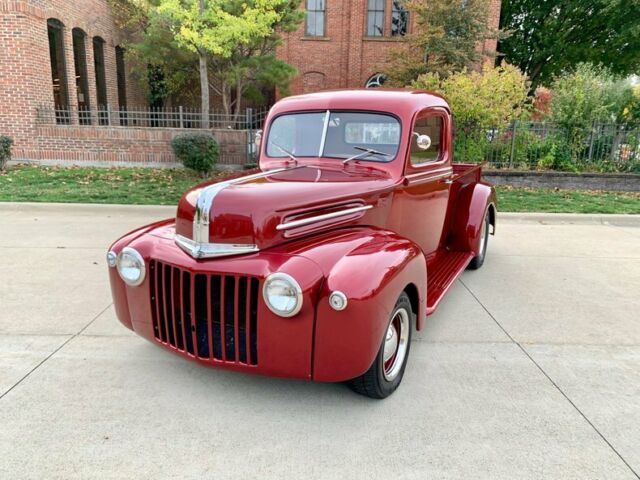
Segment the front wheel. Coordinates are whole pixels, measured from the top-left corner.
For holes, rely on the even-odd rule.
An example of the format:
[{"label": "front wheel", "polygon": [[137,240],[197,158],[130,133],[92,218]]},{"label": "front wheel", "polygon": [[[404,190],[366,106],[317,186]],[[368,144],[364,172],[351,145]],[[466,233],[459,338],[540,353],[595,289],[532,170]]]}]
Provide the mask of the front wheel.
[{"label": "front wheel", "polygon": [[367,372],[349,382],[350,387],[356,392],[371,398],[382,399],[387,397],[393,393],[399,385],[403,376],[409,354],[410,346],[413,314],[410,300],[407,294],[403,292],[396,303],[392,314],[379,351],[371,366]]},{"label": "front wheel", "polygon": [[477,270],[484,264],[487,249],[489,234],[490,226],[489,211],[487,210],[484,217],[480,237],[480,242],[479,251],[478,255],[473,258],[469,264],[468,268],[471,270]]}]

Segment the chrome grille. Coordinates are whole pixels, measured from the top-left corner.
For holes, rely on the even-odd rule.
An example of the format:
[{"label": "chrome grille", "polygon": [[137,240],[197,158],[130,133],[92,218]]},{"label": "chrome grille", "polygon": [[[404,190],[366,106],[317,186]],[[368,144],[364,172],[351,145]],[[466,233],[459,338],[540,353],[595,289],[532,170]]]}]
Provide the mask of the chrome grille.
[{"label": "chrome grille", "polygon": [[254,277],[223,274],[209,274],[193,273],[153,259],[150,266],[151,300],[154,334],[157,340],[178,350],[202,359],[250,365],[257,365],[258,360],[257,343],[257,316],[259,280]]}]

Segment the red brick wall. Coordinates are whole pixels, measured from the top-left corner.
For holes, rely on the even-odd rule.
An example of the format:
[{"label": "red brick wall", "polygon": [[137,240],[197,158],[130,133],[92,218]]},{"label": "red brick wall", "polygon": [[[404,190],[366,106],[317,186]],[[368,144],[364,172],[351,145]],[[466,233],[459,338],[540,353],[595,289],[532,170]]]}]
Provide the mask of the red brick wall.
[{"label": "red brick wall", "polygon": [[[185,133],[184,129],[155,128],[101,127],[70,125],[38,125],[32,142],[17,144],[13,152],[13,159],[17,161],[26,161],[40,163],[68,163],[77,165],[116,164],[158,165],[173,166],[177,163],[171,147],[171,140],[177,135]],[[244,130],[202,130],[190,129],[188,133],[213,133],[220,145],[219,166],[236,166],[248,163],[247,152],[248,133]]]},{"label": "red brick wall", "polygon": [[[53,106],[53,99],[47,29],[47,19],[54,18],[63,23],[64,51],[70,107],[77,107],[77,97],[72,40],[72,28],[81,28],[86,34],[86,58],[90,103],[93,108],[97,105],[92,37],[98,36],[105,40],[104,50],[108,103],[115,109],[118,105],[115,47],[121,42],[120,32],[115,26],[107,0],[0,0],[0,133],[12,136],[16,142],[16,149],[32,146],[36,133],[36,109],[40,106]],[[143,105],[145,102],[136,83],[132,78],[127,78],[127,99],[129,105]]]},{"label": "red brick wall", "polygon": [[[392,0],[385,0],[385,36],[370,38],[366,37],[367,0],[326,0],[325,38],[304,37],[304,24],[296,31],[284,35],[285,43],[278,49],[278,56],[296,67],[299,74],[291,83],[291,94],[297,94],[326,89],[349,88],[362,88],[371,76],[379,72],[385,63],[390,49],[398,46],[398,42],[402,42],[401,38],[390,36]],[[490,20],[492,26],[498,28],[501,0],[491,0]],[[491,40],[477,47],[489,56],[493,56],[496,48],[496,41]],[[304,8],[306,2],[302,1],[300,8]]]}]

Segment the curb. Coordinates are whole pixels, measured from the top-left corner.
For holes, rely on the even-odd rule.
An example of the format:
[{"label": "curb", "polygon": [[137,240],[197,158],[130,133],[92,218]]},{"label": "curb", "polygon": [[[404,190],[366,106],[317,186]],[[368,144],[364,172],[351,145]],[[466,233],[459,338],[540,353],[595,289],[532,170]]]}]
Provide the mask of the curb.
[{"label": "curb", "polygon": [[0,212],[23,212],[47,214],[48,213],[71,213],[77,216],[95,216],[97,213],[108,216],[113,215],[125,215],[134,213],[143,214],[155,215],[159,217],[167,218],[175,215],[177,206],[149,205],[104,204],[72,203],[21,202],[0,202]]},{"label": "curb", "polygon": [[[172,217],[175,213],[177,206],[103,204],[71,203],[9,202],[0,202],[0,212],[6,211],[19,212],[68,213],[72,211],[77,215],[93,215],[97,212],[109,215],[124,215],[132,213],[145,213],[153,215]],[[498,223],[519,224],[568,225],[604,225],[640,227],[640,215],[624,214],[578,214],[556,213],[536,213],[502,212],[498,211]]]},{"label": "curb", "polygon": [[556,213],[528,213],[498,212],[498,223],[523,224],[564,225],[606,225],[630,227],[640,227],[640,215],[624,214],[578,214]]}]

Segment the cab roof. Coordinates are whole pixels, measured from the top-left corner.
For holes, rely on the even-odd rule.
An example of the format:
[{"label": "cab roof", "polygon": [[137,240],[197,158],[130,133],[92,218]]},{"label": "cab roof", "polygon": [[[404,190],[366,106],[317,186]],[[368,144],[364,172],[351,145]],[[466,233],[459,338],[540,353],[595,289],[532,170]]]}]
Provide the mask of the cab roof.
[{"label": "cab roof", "polygon": [[327,91],[288,97],[277,102],[271,109],[270,116],[293,111],[330,110],[364,110],[386,112],[392,113],[405,118],[410,118],[416,113],[426,108],[435,107],[440,107],[450,111],[448,104],[440,95],[422,90],[374,88],[376,89],[356,89]]}]

